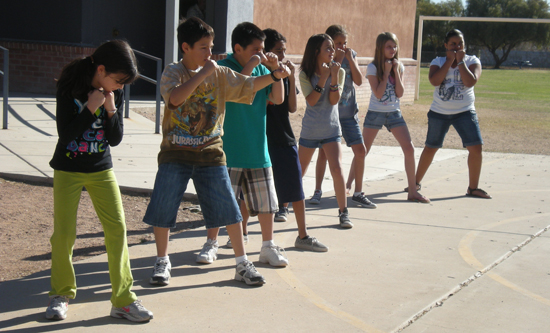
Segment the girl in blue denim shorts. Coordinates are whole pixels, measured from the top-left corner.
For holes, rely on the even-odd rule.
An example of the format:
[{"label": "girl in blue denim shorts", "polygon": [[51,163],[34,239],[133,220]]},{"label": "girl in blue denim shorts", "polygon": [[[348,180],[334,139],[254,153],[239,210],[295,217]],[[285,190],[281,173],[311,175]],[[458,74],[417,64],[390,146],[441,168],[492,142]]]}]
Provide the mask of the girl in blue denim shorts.
[{"label": "girl in blue denim shorts", "polygon": [[483,141],[480,133],[479,124],[474,104],[475,99],[474,92],[474,86],[478,81],[482,71],[480,60],[475,56],[465,55],[464,40],[462,32],[456,29],[447,32],[445,39],[446,57],[436,57],[430,64],[429,77],[430,82],[434,87],[433,101],[428,114],[428,132],[425,146],[419,161],[416,177],[416,187],[420,189],[420,183],[428,169],[438,149],[442,147],[443,141],[448,130],[451,125],[455,128],[462,140],[463,146],[468,149],[469,184],[466,195],[480,198],[491,199],[489,194],[478,187],[482,163],[482,147]]},{"label": "girl in blue denim shorts", "polygon": [[404,67],[398,59],[399,43],[396,35],[390,32],[384,32],[377,37],[374,61],[367,66],[367,78],[370,84],[372,92],[368,111],[364,121],[363,135],[366,148],[368,153],[379,130],[384,126],[391,132],[399,143],[404,153],[405,167],[408,183],[408,200],[425,203],[430,203],[429,199],[418,192],[415,181],[415,165],[414,148],[408,128],[401,114],[399,98],[403,97],[404,89],[403,79]]}]

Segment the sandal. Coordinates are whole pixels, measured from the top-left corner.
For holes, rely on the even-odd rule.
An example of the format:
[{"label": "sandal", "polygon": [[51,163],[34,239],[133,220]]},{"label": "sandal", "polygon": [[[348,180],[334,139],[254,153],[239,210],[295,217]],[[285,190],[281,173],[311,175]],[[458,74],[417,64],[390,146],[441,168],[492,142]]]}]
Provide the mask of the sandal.
[{"label": "sandal", "polygon": [[[468,188],[466,195],[466,196],[482,198],[488,199],[492,199],[492,196],[482,189],[478,188],[473,189],[469,187]],[[479,193],[474,193],[477,192]]]},{"label": "sandal", "polygon": [[422,194],[418,193],[421,197],[419,198],[408,198],[407,200],[409,201],[421,203],[430,203],[430,200]]},{"label": "sandal", "polygon": [[[416,183],[417,192],[418,191],[422,190],[421,189],[421,185],[420,183]],[[408,192],[409,187],[405,187],[407,188],[404,188],[404,192]]]}]

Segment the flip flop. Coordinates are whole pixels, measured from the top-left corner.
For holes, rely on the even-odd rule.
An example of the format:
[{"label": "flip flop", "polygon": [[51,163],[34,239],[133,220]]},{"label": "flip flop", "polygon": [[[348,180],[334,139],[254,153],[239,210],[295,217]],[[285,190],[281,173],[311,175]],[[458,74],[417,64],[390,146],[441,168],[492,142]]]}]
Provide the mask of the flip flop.
[{"label": "flip flop", "polygon": [[407,200],[412,202],[425,203],[427,203],[426,204],[431,202],[428,198],[423,195],[419,193],[422,197],[420,199],[416,198],[408,198]]},{"label": "flip flop", "polygon": [[[468,188],[466,195],[467,196],[481,198],[488,199],[492,199],[492,196],[487,193],[487,192],[480,188],[477,188],[473,189],[469,187]],[[475,192],[481,192],[476,194]]]}]

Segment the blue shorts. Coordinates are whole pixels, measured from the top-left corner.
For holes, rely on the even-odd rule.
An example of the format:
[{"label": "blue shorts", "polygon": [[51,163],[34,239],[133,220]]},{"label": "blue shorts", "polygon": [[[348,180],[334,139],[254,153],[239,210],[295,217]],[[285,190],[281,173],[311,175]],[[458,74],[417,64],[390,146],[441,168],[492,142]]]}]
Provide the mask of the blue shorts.
[{"label": "blue shorts", "polygon": [[359,120],[357,114],[351,118],[340,118],[340,122],[342,131],[342,135],[345,140],[348,147],[351,147],[352,145],[363,144],[363,139],[360,126],[359,125]]},{"label": "blue shorts", "polygon": [[340,136],[336,136],[331,138],[319,140],[304,139],[300,137],[299,140],[299,145],[303,146],[307,148],[314,148],[312,149],[320,148],[325,144],[333,142],[341,142],[341,138]]},{"label": "blue shorts", "polygon": [[189,179],[193,179],[194,184],[207,228],[221,227],[241,222],[242,217],[233,192],[226,166],[197,166],[180,163],[164,163],[159,166],[151,199],[144,217],[144,222],[155,227],[171,228],[175,227],[178,210],[188,183]]},{"label": "blue shorts", "polygon": [[297,146],[270,146],[269,147],[270,160],[271,158],[275,187],[279,206],[285,203],[300,201],[305,198],[303,190],[302,182],[301,165],[298,156]]},{"label": "blue shorts", "polygon": [[477,114],[474,110],[467,111],[451,115],[444,115],[430,110],[428,113],[428,131],[425,146],[431,148],[441,148],[445,137],[451,125],[454,127],[462,140],[463,146],[464,147],[484,144],[481,136]]},{"label": "blue shorts", "polygon": [[366,115],[363,127],[367,128],[376,129],[380,130],[384,125],[390,132],[392,128],[402,126],[406,126],[406,122],[402,116],[401,111],[384,112],[374,111],[369,110]]}]

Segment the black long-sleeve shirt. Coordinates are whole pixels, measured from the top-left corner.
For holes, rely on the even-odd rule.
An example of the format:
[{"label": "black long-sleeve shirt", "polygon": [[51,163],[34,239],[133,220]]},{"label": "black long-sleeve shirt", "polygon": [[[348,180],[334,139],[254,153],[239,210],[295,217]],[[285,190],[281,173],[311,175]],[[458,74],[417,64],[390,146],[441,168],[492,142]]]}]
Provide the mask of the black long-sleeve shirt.
[{"label": "black long-sleeve shirt", "polygon": [[117,112],[109,120],[107,112],[102,105],[93,115],[87,107],[87,101],[80,101],[75,98],[61,96],[59,92],[56,97],[57,104],[56,113],[57,130],[59,137],[53,157],[49,164],[53,169],[63,171],[88,173],[106,170],[113,167],[109,146],[116,146],[122,141],[123,133],[123,90],[114,91]]}]

